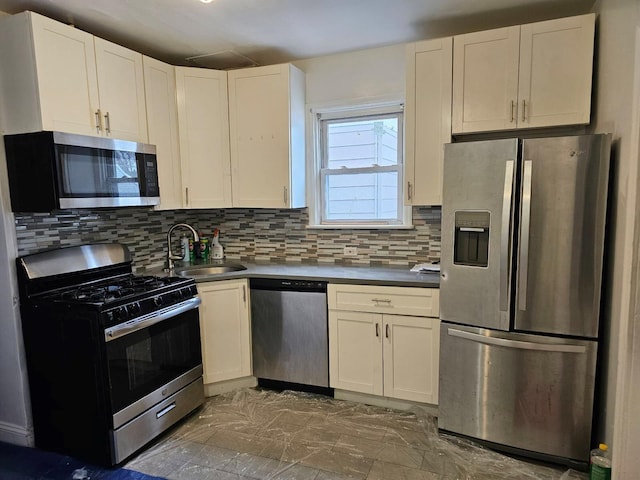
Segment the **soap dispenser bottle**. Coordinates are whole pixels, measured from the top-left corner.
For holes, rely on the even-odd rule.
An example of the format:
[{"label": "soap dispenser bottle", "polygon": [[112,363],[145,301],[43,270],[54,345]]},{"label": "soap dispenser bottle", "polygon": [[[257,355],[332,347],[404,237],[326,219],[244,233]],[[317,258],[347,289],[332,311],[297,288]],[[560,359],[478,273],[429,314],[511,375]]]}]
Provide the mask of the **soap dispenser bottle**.
[{"label": "soap dispenser bottle", "polygon": [[219,229],[215,228],[213,232],[212,257],[214,259],[223,259],[224,255],[224,251],[222,246],[219,242]]},{"label": "soap dispenser bottle", "polygon": [[189,262],[190,260],[190,243],[189,239],[185,233],[181,238],[181,248],[183,257],[182,261],[185,262]]}]

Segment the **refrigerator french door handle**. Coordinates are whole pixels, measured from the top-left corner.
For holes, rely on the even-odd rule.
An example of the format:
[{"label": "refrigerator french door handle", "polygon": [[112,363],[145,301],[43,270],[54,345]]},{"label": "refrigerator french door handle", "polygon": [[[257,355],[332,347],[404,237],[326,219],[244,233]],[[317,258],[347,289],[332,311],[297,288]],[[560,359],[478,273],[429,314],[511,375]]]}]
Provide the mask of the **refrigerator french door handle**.
[{"label": "refrigerator french door handle", "polygon": [[454,328],[448,328],[447,333],[451,336],[457,337],[484,344],[527,350],[543,351],[565,353],[585,353],[587,349],[581,345],[553,344],[539,343],[517,340],[511,340],[495,337],[491,337],[469,332],[458,330]]},{"label": "refrigerator french door handle", "polygon": [[513,186],[514,160],[507,160],[505,164],[505,174],[501,226],[500,273],[500,311],[508,311],[508,292],[509,241],[510,235],[511,213]]},{"label": "refrigerator french door handle", "polygon": [[528,269],[529,240],[531,208],[532,176],[532,160],[525,160],[524,165],[523,180],[521,224],[520,231],[520,244],[518,268],[519,269],[518,278],[518,309],[525,312],[527,305],[527,291]]}]

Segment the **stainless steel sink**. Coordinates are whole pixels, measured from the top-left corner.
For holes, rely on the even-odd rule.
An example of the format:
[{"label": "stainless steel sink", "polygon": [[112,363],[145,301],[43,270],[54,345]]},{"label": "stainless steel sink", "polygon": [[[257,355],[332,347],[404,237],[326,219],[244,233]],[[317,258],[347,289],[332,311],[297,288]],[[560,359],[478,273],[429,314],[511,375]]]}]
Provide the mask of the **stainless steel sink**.
[{"label": "stainless steel sink", "polygon": [[186,277],[192,277],[214,275],[239,271],[245,270],[248,268],[243,265],[239,264],[226,264],[222,265],[205,265],[194,267],[179,268],[175,270],[176,275]]}]

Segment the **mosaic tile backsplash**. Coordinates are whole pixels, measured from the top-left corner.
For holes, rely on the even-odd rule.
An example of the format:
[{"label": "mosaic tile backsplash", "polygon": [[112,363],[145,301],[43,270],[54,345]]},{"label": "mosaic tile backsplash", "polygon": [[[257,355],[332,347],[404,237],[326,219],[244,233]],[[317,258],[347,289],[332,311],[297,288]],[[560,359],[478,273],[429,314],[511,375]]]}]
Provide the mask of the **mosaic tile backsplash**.
[{"label": "mosaic tile backsplash", "polygon": [[[162,268],[166,253],[166,234],[172,223],[187,222],[210,238],[214,228],[220,228],[220,243],[224,246],[226,259],[252,262],[273,261],[288,262],[410,266],[416,263],[439,260],[441,207],[413,207],[413,229],[351,229],[308,229],[308,209],[235,209],[156,211],[143,208],[80,210],[68,210],[49,213],[15,214],[19,256],[49,249],[95,242],[118,242],[127,245],[132,253],[136,270]],[[353,257],[343,255],[344,246],[358,247],[358,255]],[[182,230],[175,229],[176,251],[179,251],[179,240]]]}]

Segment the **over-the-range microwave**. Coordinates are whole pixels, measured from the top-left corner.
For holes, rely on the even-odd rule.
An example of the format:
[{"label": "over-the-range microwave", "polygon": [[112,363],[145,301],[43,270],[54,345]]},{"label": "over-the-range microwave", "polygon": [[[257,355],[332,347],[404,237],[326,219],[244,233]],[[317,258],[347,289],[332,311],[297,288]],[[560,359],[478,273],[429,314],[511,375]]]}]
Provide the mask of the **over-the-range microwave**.
[{"label": "over-the-range microwave", "polygon": [[128,141],[48,131],[4,136],[5,144],[12,210],[16,212],[48,212],[59,209],[137,206],[150,206],[160,204],[156,152],[155,146]]}]

